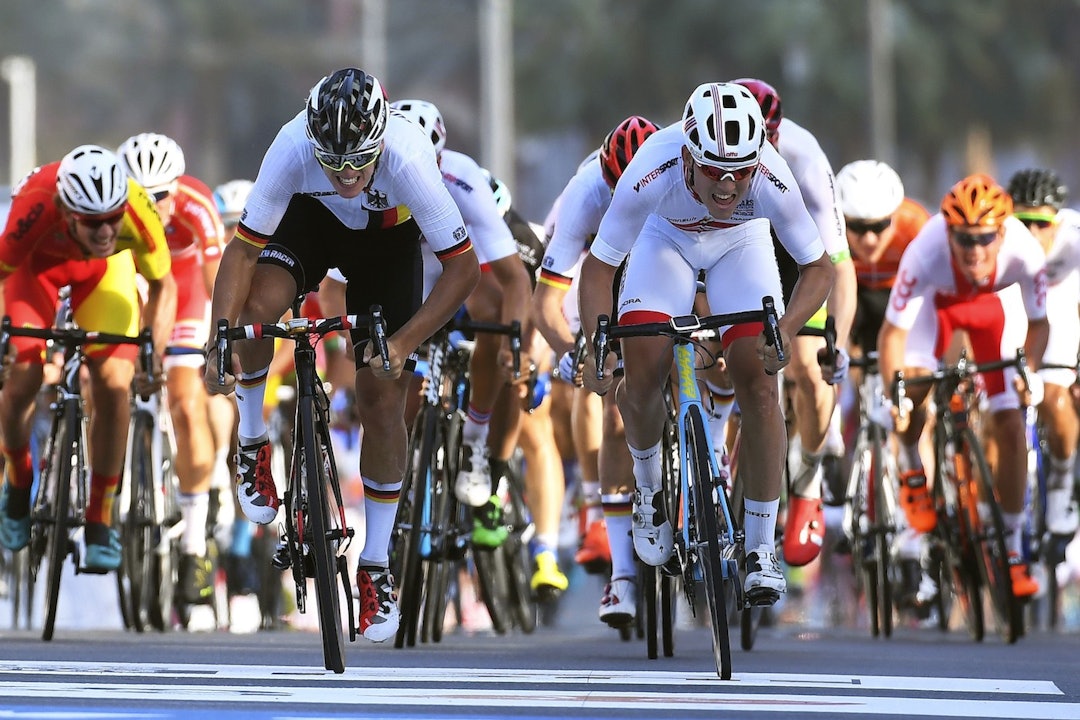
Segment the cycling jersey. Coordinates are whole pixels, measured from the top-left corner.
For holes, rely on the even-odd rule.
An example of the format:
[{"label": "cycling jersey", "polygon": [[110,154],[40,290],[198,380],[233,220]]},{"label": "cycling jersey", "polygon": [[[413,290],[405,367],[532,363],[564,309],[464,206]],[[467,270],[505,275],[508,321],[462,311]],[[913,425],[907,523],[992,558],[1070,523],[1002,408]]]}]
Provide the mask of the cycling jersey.
[{"label": "cycling jersey", "polygon": [[[57,204],[56,178],[60,162],[53,162],[36,169],[14,189],[11,209],[0,243],[0,279],[4,280],[5,311],[16,325],[45,328],[53,324],[59,288],[70,284],[76,320],[84,329],[118,334],[136,335],[140,327],[139,304],[135,281],[136,271],[148,280],[159,280],[170,272],[171,262],[163,228],[152,199],[134,180],[129,180],[129,194],[123,221],[118,227],[115,253],[107,258],[86,257],[72,235]],[[44,342],[30,338],[12,338],[19,361],[43,362]],[[87,349],[88,354],[134,358],[137,349],[130,345],[112,346],[91,345]]]},{"label": "cycling jersey", "polygon": [[[1054,240],[1046,256],[1046,264],[1048,285],[1046,304],[1050,329],[1047,346],[1043,358],[1043,363],[1058,365],[1075,365],[1080,344],[1080,315],[1076,312],[1080,301],[1080,213],[1070,209],[1062,209],[1057,213]],[[1048,368],[1038,371],[1044,382],[1068,387],[1076,380],[1075,371],[1059,368]]]},{"label": "cycling jersey", "polygon": [[600,226],[601,221],[612,201],[612,191],[603,178],[600,162],[598,156],[581,166],[560,194],[558,214],[553,225],[553,233],[542,262],[540,282],[564,289],[569,287],[571,279],[576,276],[582,255],[588,250]]},{"label": "cycling jersey", "polygon": [[[955,330],[966,330],[977,362],[996,361],[1014,356],[1017,348],[1024,344],[1028,321],[1046,318],[1046,272],[1043,254],[1038,244],[1020,221],[1010,217],[1006,221],[994,272],[984,284],[974,286],[957,267],[953,259],[944,218],[939,213],[930,219],[903,254],[885,318],[896,327],[908,331],[904,363],[908,367],[935,368]],[[991,411],[1018,407],[1018,399],[1011,385],[1015,369],[1010,368],[984,375]]]},{"label": "cycling jersey", "polygon": [[[189,175],[179,177],[177,190],[174,196],[174,211],[165,232],[172,259],[172,270],[177,286],[176,320],[171,338],[166,365],[201,363],[201,352],[209,337],[209,308],[210,296],[204,270],[206,264],[219,261],[225,242],[225,231],[210,189],[205,183]],[[179,360],[180,356],[187,356],[189,360]]]}]

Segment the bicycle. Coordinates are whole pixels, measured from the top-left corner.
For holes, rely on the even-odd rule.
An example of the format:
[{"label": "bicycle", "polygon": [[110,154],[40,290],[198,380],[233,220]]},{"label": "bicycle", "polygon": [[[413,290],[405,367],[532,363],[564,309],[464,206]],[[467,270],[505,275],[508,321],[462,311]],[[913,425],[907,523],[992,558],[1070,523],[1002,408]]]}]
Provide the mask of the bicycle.
[{"label": "bicycle", "polygon": [[[769,344],[776,346],[778,358],[784,358],[774,300],[766,295],[761,310],[699,317],[694,315],[675,316],[667,322],[624,326],[610,325],[608,315],[600,315],[593,343],[598,377],[602,377],[609,341],[624,337],[665,335],[673,340],[674,366],[679,379],[677,407],[677,472],[664,472],[664,478],[678,483],[662,490],[671,506],[679,510],[670,516],[676,528],[672,570],[681,578],[683,590],[692,612],[696,612],[696,585],[704,585],[712,634],[713,658],[718,675],[724,680],[731,679],[732,667],[726,601],[729,594],[741,605],[772,604],[776,598],[768,593],[744,593],[737,559],[744,539],[731,511],[728,483],[721,477],[700,397],[697,379],[695,332],[736,324],[763,322]],[[664,457],[674,460],[673,453],[665,453]]]},{"label": "bicycle", "polygon": [[121,606],[125,626],[142,633],[148,626],[163,632],[169,628],[174,607],[173,596],[177,579],[178,541],[183,528],[178,499],[178,487],[173,468],[176,447],[163,390],[147,399],[133,396],[123,477],[117,499],[123,552],[123,560],[117,578],[122,596],[128,600]]},{"label": "bicycle", "polygon": [[939,628],[947,630],[950,606],[946,590],[951,584],[951,594],[959,604],[969,631],[975,641],[982,641],[985,633],[985,617],[981,590],[986,589],[998,629],[1007,643],[1015,643],[1023,633],[1022,602],[1013,594],[1002,511],[993,488],[993,477],[976,430],[978,395],[975,380],[978,373],[1016,366],[1022,378],[1026,378],[1024,355],[1021,348],[1013,359],[974,364],[963,352],[957,362],[926,375],[908,378],[900,370],[893,384],[893,403],[900,411],[899,423],[905,416],[906,387],[931,384],[935,414],[933,441],[935,464],[932,497],[937,514],[937,524],[930,534],[933,569],[938,585]]},{"label": "bicycle", "polygon": [[891,549],[898,528],[896,489],[899,475],[895,455],[890,449],[888,430],[873,419],[884,400],[883,383],[878,370],[877,352],[870,352],[862,357],[849,359],[850,367],[864,372],[858,387],[859,416],[846,492],[842,523],[845,539],[851,550],[856,577],[856,587],[865,594],[872,636],[892,636],[894,599],[893,593],[896,570],[893,566]]},{"label": "bicycle", "polygon": [[[507,604],[516,610],[518,624],[527,623],[517,573],[509,576],[504,571],[520,549],[527,551],[527,541],[522,544],[520,531],[511,533],[500,548],[480,549],[471,543],[472,513],[454,495],[454,481],[460,464],[461,434],[468,401],[468,383],[471,346],[462,336],[462,331],[503,333],[510,336],[515,368],[520,369],[520,322],[503,325],[456,318],[441,329],[427,343],[427,360],[417,366],[424,379],[423,399],[410,433],[408,460],[392,545],[392,563],[400,570],[400,605],[401,619],[394,647],[414,646],[418,631],[422,641],[440,642],[451,582],[451,569],[459,566],[471,545],[480,593],[497,632],[504,633],[514,621]],[[512,532],[519,524],[513,509],[503,517]],[[524,576],[524,588],[528,591],[529,577]],[[492,489],[498,494],[501,483]]]},{"label": "bicycle", "polygon": [[296,415],[293,430],[293,451],[282,505],[285,510],[280,545],[273,561],[276,568],[283,570],[291,569],[296,591],[297,611],[307,613],[307,583],[312,578],[314,585],[325,668],[341,674],[345,670],[342,592],[348,622],[349,640],[355,641],[357,628],[351,585],[345,554],[354,536],[354,529],[347,524],[330,434],[329,401],[324,385],[316,370],[316,346],[323,336],[367,324],[385,369],[389,369],[385,322],[380,306],[374,304],[367,315],[348,315],[329,318],[308,318],[301,315],[300,309],[305,292],[294,300],[292,318],[278,323],[257,323],[231,327],[226,320],[218,320],[216,336],[218,381],[223,385],[233,341],[266,338],[279,338],[293,341],[297,396]]},{"label": "bicycle", "polygon": [[[48,641],[53,638],[64,562],[69,555],[73,557],[76,573],[103,574],[81,566],[80,543],[89,496],[90,474],[87,453],[87,417],[85,412],[80,373],[86,361],[83,348],[88,344],[138,345],[142,371],[149,373],[152,367],[153,345],[150,329],[144,329],[137,337],[85,330],[76,326],[69,294],[61,291],[56,323],[50,328],[14,327],[8,315],[0,321],[0,362],[7,357],[11,337],[27,337],[45,340],[63,354],[63,366],[50,407],[52,415],[49,434],[42,455],[41,469],[31,503],[30,515],[31,527],[27,558],[27,596],[33,599],[43,560],[47,560],[45,599],[42,639]],[[126,606],[127,600],[121,595],[121,607]]]}]

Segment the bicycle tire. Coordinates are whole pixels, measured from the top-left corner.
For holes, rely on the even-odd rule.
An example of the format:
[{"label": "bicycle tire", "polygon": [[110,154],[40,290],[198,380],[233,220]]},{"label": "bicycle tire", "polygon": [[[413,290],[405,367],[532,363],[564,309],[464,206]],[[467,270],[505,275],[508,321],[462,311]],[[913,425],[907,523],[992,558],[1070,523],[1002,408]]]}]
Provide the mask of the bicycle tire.
[{"label": "bicycle tire", "polygon": [[303,449],[302,478],[306,490],[307,510],[306,516],[310,532],[305,527],[304,540],[309,542],[314,562],[314,582],[325,668],[336,673],[343,673],[345,668],[344,639],[339,582],[339,568],[336,550],[341,528],[334,525],[335,519],[330,516],[330,499],[327,489],[335,469],[330,467],[315,414],[314,398],[302,396],[298,407]]},{"label": "bicycle tire", "polygon": [[431,464],[433,475],[432,552],[427,562],[425,601],[423,613],[422,641],[441,642],[447,607],[451,568],[457,564],[451,556],[451,547],[454,543],[456,531],[459,521],[459,504],[455,496],[446,455],[445,428],[440,422],[435,445],[436,452]]},{"label": "bicycle tire", "polygon": [[[935,425],[935,454],[938,470],[933,489],[938,519],[933,535],[936,539],[941,558],[941,570],[939,574],[939,609],[945,613],[946,580],[954,603],[958,604],[969,633],[974,641],[981,642],[985,635],[985,621],[981,596],[981,583],[974,555],[975,528],[971,525],[971,502],[966,490],[961,492],[957,474],[961,470],[956,463],[956,454],[943,423]],[[947,619],[943,618],[942,630],[948,629]]]},{"label": "bicycle tire", "polygon": [[402,576],[399,581],[399,602],[400,622],[395,641],[395,648],[415,646],[419,624],[424,585],[421,543],[427,530],[430,490],[430,462],[435,441],[437,416],[435,408],[424,404],[416,417],[410,439],[406,476],[409,489],[409,502],[404,506],[408,513],[405,517],[399,507],[398,524],[404,520],[407,530],[401,535],[404,541],[404,552],[401,557]]},{"label": "bicycle tire", "polygon": [[140,634],[148,627],[153,584],[152,579],[152,555],[154,526],[153,511],[153,488],[152,447],[154,428],[152,419],[137,411],[132,420],[130,444],[131,448],[131,466],[127,475],[130,484],[129,493],[129,505],[121,530],[123,553],[119,578],[126,583],[127,604],[132,628]]},{"label": "bicycle tire", "polygon": [[507,479],[507,502],[503,512],[511,531],[502,546],[503,556],[509,588],[509,604],[513,621],[524,634],[531,634],[537,626],[541,605],[531,586],[532,559],[529,542],[535,530],[523,491],[523,480],[517,470],[512,470]]},{"label": "bicycle tire", "polygon": [[730,642],[725,604],[725,576],[719,541],[720,527],[713,498],[713,482],[704,422],[698,408],[692,405],[687,415],[685,428],[687,444],[684,454],[691,477],[687,478],[694,498],[694,539],[710,614],[713,644],[713,654],[718,674],[724,680],[730,680],[732,671]]},{"label": "bicycle tire", "polygon": [[870,475],[872,487],[869,496],[872,501],[870,519],[877,560],[874,576],[874,582],[876,586],[876,608],[880,633],[887,638],[892,636],[893,627],[892,568],[891,559],[892,524],[888,516],[887,483],[891,481],[886,470],[888,460],[884,430],[877,425],[871,427],[872,471]]},{"label": "bicycle tire", "polygon": [[[65,411],[58,427],[60,434],[55,444],[45,474],[49,481],[43,485],[46,492],[52,492],[52,506],[42,519],[52,525],[48,531],[47,552],[49,564],[46,588],[46,599],[43,618],[42,639],[48,642],[53,638],[62,576],[63,565],[71,549],[69,529],[73,522],[71,515],[71,496],[81,478],[76,476],[82,472],[80,450],[77,445],[79,436],[79,419],[76,407],[70,405]],[[78,457],[78,461],[73,465],[72,460]]]},{"label": "bicycle tire", "polygon": [[492,622],[492,630],[501,636],[508,631],[512,623],[508,603],[511,591],[510,582],[507,576],[507,561],[504,556],[504,548],[501,544],[498,548],[474,547],[472,555],[475,575],[481,601],[484,605]]},{"label": "bicycle tire", "polygon": [[868,495],[874,461],[874,450],[868,426],[864,425],[857,435],[848,485],[849,491],[850,520],[846,529],[851,540],[853,565],[856,581],[856,592],[865,599],[872,637],[879,637],[881,633],[877,576],[877,565],[874,559],[874,547],[870,533],[871,521],[868,515],[871,501]]},{"label": "bicycle tire", "polygon": [[[971,479],[976,492],[977,504],[973,521],[978,522],[977,538],[978,542],[976,555],[983,584],[987,591],[999,633],[1008,644],[1015,643],[1023,633],[1023,605],[1013,593],[1006,541],[1006,533],[1002,512],[993,488],[993,477],[980,442],[971,428],[963,428],[959,437],[961,454],[970,461],[970,468],[974,473]],[[983,505],[987,510],[986,517],[977,509]]]}]

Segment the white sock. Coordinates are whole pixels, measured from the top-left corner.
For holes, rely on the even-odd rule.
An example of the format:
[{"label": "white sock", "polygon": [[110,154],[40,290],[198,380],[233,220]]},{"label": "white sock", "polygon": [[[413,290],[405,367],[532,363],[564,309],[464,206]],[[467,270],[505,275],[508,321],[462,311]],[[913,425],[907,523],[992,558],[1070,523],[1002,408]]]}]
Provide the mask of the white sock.
[{"label": "white sock", "polygon": [[744,502],[744,517],[745,547],[750,551],[763,545],[771,549],[775,549],[775,537],[777,517],[779,506],[779,498],[772,501],[757,501],[746,498]]},{"label": "white sock", "polygon": [[662,472],[660,452],[662,444],[659,442],[650,448],[639,450],[628,445],[633,461],[633,471],[637,487],[643,489],[655,490],[660,488],[662,481]]},{"label": "white sock", "polygon": [[209,507],[209,492],[192,494],[180,493],[178,503],[184,523],[184,527],[180,540],[182,554],[204,557],[207,553],[206,535]]}]

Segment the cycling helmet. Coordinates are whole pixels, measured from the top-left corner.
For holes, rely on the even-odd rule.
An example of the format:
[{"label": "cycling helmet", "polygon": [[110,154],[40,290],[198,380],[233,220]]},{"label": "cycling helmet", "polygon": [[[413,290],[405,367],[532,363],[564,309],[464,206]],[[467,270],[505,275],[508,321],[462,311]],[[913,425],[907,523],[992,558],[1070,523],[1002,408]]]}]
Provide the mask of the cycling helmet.
[{"label": "cycling helmet", "polygon": [[942,200],[941,211],[948,226],[981,226],[991,228],[1001,227],[1013,211],[1013,202],[1009,194],[989,176],[984,174],[975,174],[965,178],[954,185]]},{"label": "cycling helmet", "polygon": [[778,130],[782,115],[781,99],[779,94],[772,85],[764,81],[753,78],[740,78],[732,82],[746,87],[753,95],[759,104],[766,127],[767,140],[775,146],[778,141]]},{"label": "cycling helmet", "polygon": [[1054,171],[1046,169],[1027,169],[1019,171],[1013,175],[1009,182],[1008,191],[1015,205],[1027,207],[1038,207],[1049,206],[1059,211],[1066,202],[1068,195],[1068,189]]},{"label": "cycling helmet", "polygon": [[109,214],[125,206],[128,196],[128,179],[115,154],[105,148],[95,145],[81,145],[63,157],[58,168],[56,184],[60,199],[65,206],[73,212],[91,215]]},{"label": "cycling helmet", "polygon": [[857,160],[846,165],[836,174],[836,183],[841,209],[845,217],[854,220],[876,220],[889,217],[899,208],[904,198],[904,187],[898,174],[887,164],[876,160]]},{"label": "cycling helmet", "polygon": [[500,216],[505,216],[512,204],[512,195],[507,185],[499,179],[494,177],[488,170],[482,168],[482,172],[488,183],[493,193]]},{"label": "cycling helmet", "polygon": [[306,130],[309,139],[316,149],[328,154],[351,155],[373,151],[378,147],[385,134],[388,114],[388,105],[384,89],[375,77],[355,68],[345,68],[323,78],[310,90],[306,112]]},{"label": "cycling helmet", "polygon": [[637,150],[648,137],[659,129],[654,123],[640,116],[635,115],[627,118],[617,125],[605,138],[600,149],[600,159],[603,178],[610,188],[614,187]]},{"label": "cycling helmet", "polygon": [[438,156],[444,148],[446,143],[446,134],[444,122],[440,112],[434,104],[423,100],[409,99],[397,101],[391,104],[391,108],[399,112],[412,122],[428,133]]},{"label": "cycling helmet", "polygon": [[765,127],[760,107],[748,89],[740,85],[729,83],[706,83],[698,86],[690,96],[685,106],[683,118],[684,143],[697,164],[729,169],[742,168],[756,163],[765,138]]},{"label": "cycling helmet", "polygon": [[248,197],[254,184],[252,181],[244,179],[235,179],[217,186],[214,190],[213,194],[219,213],[226,224],[235,223],[238,219],[243,210]]},{"label": "cycling helmet", "polygon": [[150,133],[142,133],[129,138],[121,144],[117,151],[122,166],[127,174],[152,194],[168,189],[185,171],[185,158],[182,150],[174,140],[162,134]]}]

